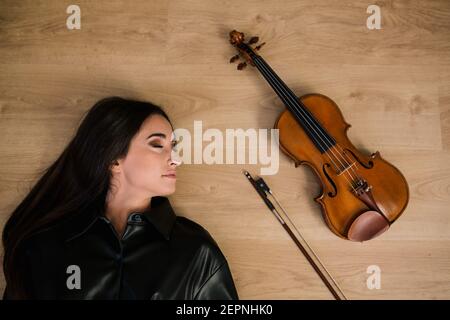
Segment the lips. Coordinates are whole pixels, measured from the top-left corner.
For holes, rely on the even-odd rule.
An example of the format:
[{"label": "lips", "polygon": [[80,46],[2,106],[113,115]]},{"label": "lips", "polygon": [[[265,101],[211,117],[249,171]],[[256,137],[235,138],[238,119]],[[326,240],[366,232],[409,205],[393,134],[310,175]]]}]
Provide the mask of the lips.
[{"label": "lips", "polygon": [[174,179],[176,178],[176,173],[174,172],[170,172],[164,175],[161,176]]}]

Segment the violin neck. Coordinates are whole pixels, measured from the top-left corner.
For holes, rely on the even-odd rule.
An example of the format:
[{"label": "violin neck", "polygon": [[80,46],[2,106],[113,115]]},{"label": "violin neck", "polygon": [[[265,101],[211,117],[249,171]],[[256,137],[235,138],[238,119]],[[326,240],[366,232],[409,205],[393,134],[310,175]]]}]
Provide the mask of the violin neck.
[{"label": "violin neck", "polygon": [[325,152],[336,144],[336,142],[330,134],[325,130],[301,101],[283,81],[277,75],[261,56],[253,54],[252,59],[255,65],[269,84],[304,130],[316,147],[321,153]]}]

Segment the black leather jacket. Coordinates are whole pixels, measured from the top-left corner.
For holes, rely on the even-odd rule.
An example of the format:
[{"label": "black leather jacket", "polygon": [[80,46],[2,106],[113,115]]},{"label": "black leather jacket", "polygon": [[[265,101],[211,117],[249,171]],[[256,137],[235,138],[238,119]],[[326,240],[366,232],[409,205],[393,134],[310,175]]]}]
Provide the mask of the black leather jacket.
[{"label": "black leather jacket", "polygon": [[[110,221],[98,211],[78,216],[61,225],[49,229],[34,236],[27,247],[26,253],[29,271],[27,281],[32,297],[36,299],[180,299],[184,300],[199,299],[238,299],[238,295],[225,257],[210,234],[198,224],[184,217],[176,216],[167,198],[163,197],[154,197],[151,201],[151,209],[130,214],[125,231],[120,240]],[[7,287],[3,298],[8,299]]]}]

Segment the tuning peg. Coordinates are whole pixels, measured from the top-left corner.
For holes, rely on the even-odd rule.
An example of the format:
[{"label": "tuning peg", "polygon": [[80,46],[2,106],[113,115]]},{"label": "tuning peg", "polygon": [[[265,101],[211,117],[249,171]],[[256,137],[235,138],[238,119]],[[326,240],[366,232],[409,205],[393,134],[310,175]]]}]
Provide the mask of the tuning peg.
[{"label": "tuning peg", "polygon": [[246,62],[241,62],[243,63],[239,63],[239,65],[237,67],[238,70],[242,70],[247,66]]},{"label": "tuning peg", "polygon": [[264,44],[265,44],[265,42],[261,44],[256,47],[255,46],[255,50],[259,51]]},{"label": "tuning peg", "polygon": [[239,55],[237,55],[233,56],[230,60],[230,63],[232,63],[239,59]]},{"label": "tuning peg", "polygon": [[259,37],[255,36],[251,38],[248,43],[250,45],[258,42],[259,41]]}]

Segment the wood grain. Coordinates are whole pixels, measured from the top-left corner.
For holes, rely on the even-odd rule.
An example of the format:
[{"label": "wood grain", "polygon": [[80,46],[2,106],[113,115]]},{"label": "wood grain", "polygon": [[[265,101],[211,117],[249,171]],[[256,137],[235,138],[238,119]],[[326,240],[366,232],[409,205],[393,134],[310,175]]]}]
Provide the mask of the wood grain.
[{"label": "wood grain", "polygon": [[[346,120],[350,124],[349,137],[357,147],[368,152],[380,151],[382,156],[402,171],[410,185],[410,203],[402,217],[381,237],[363,244],[341,240],[329,231],[322,219],[319,206],[312,200],[321,190],[312,173],[305,167],[296,168],[286,156],[281,155],[278,175],[264,177],[280,201],[350,299],[450,299],[450,291],[450,2],[446,1],[329,1],[277,0],[263,1],[184,0],[158,1],[78,1],[82,17],[82,30],[66,30],[66,3],[59,1],[7,1],[0,2],[0,227],[38,177],[40,172],[56,158],[73,135],[83,114],[100,98],[115,95],[151,101],[164,107],[178,128],[192,129],[194,120],[203,120],[203,128],[271,128],[283,105],[253,67],[240,72],[227,62],[235,53],[228,41],[228,32],[234,28],[267,43],[260,53],[297,95],[316,92],[329,96],[339,105]],[[201,165],[181,166],[177,191],[170,199],[178,214],[189,217],[204,226],[217,241],[229,262],[241,299],[333,299],[330,294],[286,233],[266,208],[241,173],[242,167],[257,174],[261,165]],[[382,30],[368,30],[366,9],[371,3],[381,7]],[[369,265],[378,265],[382,271],[381,290],[369,290],[366,285]],[[5,285],[2,277],[0,291]]]}]

